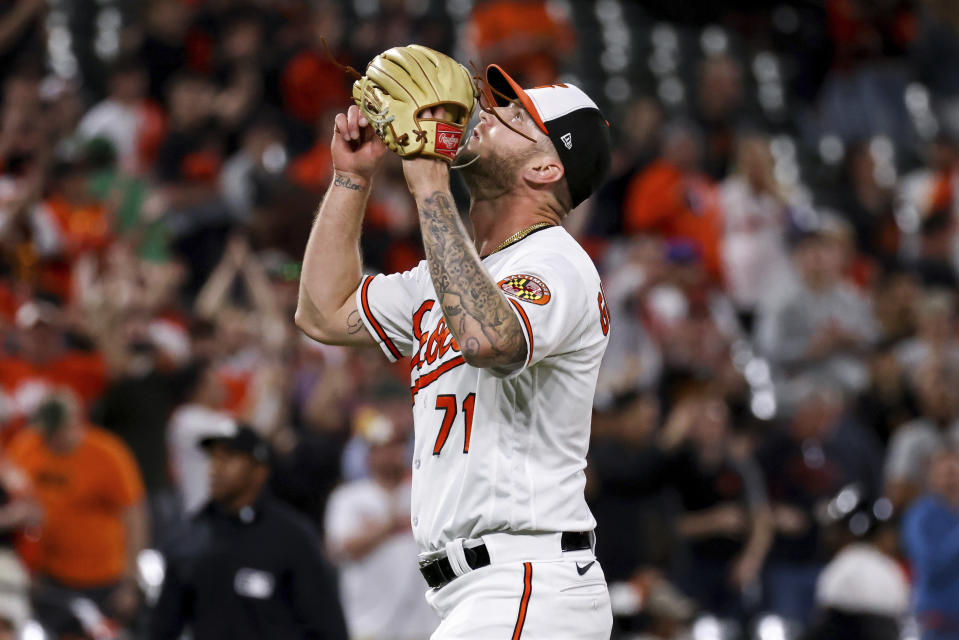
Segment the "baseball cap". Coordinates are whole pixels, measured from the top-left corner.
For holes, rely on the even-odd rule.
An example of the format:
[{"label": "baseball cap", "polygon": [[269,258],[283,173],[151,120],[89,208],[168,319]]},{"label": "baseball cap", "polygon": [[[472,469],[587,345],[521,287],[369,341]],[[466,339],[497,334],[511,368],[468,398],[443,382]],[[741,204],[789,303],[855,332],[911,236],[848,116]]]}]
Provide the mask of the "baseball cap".
[{"label": "baseball cap", "polygon": [[518,100],[534,120],[540,130],[550,137],[562,161],[574,208],[591,195],[605,180],[609,171],[611,159],[611,147],[608,123],[593,100],[584,92],[574,85],[566,83],[524,89],[499,66],[491,63],[486,69],[486,82],[493,90],[493,99],[498,106],[506,106],[509,100]]},{"label": "baseball cap", "polygon": [[271,458],[269,445],[253,428],[246,424],[239,424],[231,422],[232,427],[227,429],[222,433],[205,437],[199,441],[200,448],[207,449],[216,444],[221,444],[232,451],[248,454],[261,464],[269,464]]}]

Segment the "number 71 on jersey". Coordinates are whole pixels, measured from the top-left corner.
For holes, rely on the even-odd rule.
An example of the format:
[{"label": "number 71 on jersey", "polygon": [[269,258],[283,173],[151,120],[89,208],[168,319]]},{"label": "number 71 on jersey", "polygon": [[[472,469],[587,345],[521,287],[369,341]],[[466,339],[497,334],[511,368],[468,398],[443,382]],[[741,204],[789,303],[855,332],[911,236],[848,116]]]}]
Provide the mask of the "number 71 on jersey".
[{"label": "number 71 on jersey", "polygon": [[[459,409],[456,396],[451,394],[443,394],[437,396],[435,408],[444,412],[442,422],[433,450],[433,455],[439,455],[446,443]],[[462,413],[464,417],[464,443],[462,453],[469,453],[469,448],[475,401],[475,393],[470,392],[462,401]]]}]

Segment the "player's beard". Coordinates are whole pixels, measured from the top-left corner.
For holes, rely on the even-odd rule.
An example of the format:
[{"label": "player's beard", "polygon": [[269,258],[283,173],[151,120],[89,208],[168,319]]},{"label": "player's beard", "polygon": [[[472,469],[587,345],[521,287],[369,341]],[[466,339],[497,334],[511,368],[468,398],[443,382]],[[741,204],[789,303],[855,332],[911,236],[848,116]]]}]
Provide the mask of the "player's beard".
[{"label": "player's beard", "polygon": [[523,162],[523,158],[507,157],[488,149],[481,154],[465,146],[458,155],[454,167],[458,168],[473,200],[491,200],[506,194],[513,189],[519,169]]}]

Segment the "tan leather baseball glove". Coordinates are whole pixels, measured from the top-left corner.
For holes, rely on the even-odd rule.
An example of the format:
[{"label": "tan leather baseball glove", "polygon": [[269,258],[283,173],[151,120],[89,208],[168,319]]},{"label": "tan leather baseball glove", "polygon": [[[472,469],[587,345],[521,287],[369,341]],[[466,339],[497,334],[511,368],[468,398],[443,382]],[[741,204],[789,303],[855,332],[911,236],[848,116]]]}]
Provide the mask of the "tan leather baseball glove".
[{"label": "tan leather baseball glove", "polygon": [[[365,75],[355,81],[352,92],[354,101],[388,147],[403,157],[430,156],[453,162],[474,106],[475,92],[470,73],[452,58],[426,47],[414,44],[390,49],[375,57],[367,66]],[[446,112],[443,119],[421,117],[422,111],[442,106]]]}]

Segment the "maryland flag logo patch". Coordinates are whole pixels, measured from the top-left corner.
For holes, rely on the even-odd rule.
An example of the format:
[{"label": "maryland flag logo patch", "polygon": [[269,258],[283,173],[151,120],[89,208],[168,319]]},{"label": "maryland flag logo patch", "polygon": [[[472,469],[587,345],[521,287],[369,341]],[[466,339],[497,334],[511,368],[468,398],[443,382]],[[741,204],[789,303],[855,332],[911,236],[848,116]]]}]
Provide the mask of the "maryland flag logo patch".
[{"label": "maryland flag logo patch", "polygon": [[551,298],[550,290],[544,282],[534,276],[523,274],[509,276],[498,283],[498,286],[507,294],[517,298],[522,301],[540,305],[545,305]]}]

